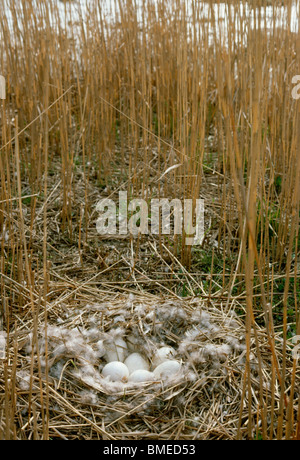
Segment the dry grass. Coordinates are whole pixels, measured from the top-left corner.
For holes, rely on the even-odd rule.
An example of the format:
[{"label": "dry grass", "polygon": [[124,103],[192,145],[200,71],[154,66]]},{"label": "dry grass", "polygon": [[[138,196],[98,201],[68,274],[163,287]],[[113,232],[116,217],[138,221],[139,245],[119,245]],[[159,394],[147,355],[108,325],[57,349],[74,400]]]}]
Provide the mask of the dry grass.
[{"label": "dry grass", "polygon": [[[1,100],[0,167],[0,330],[8,333],[6,359],[0,359],[0,438],[23,438],[75,437],[81,426],[81,437],[176,438],[299,438],[300,424],[298,363],[291,361],[291,336],[299,333],[299,285],[300,103],[291,97],[293,75],[299,74],[300,41],[291,24],[293,0],[273,2],[253,0],[247,14],[242,14],[250,2],[227,1],[227,17],[219,20],[214,2],[144,1],[141,15],[130,0],[113,3],[116,12],[110,20],[100,2],[88,1],[88,8],[77,13],[76,22],[72,16],[69,2],[0,0],[0,68],[7,81],[6,100]],[[113,402],[125,417],[110,425],[102,417],[108,402],[100,391],[99,406],[82,405],[76,391],[83,385],[63,378],[59,385],[37,361],[26,362],[21,346],[22,334],[32,331],[37,340],[40,324],[53,325],[65,307],[75,322],[82,316],[73,310],[107,297],[111,305],[121,308],[124,294],[140,295],[147,309],[152,302],[164,303],[163,297],[176,300],[189,310],[192,296],[214,311],[221,321],[234,308],[243,324],[246,349],[244,368],[237,368],[234,358],[219,392],[208,394],[198,381],[166,391],[170,398],[155,414],[128,413],[139,404],[132,399]],[[105,196],[118,200],[118,190],[127,191],[130,198],[205,198],[207,234],[201,248],[185,246],[185,236],[101,237],[96,230],[96,203]],[[29,370],[33,380],[29,391],[20,390],[16,377],[20,370]],[[252,379],[251,354],[256,356],[258,378]],[[179,413],[175,406],[178,390],[185,400]],[[104,312],[103,332],[110,322],[109,312]],[[267,11],[274,19],[273,25],[263,20]],[[287,21],[282,25],[283,11],[279,6],[284,3]],[[223,404],[231,415],[224,423]],[[233,399],[226,402],[225,386]],[[198,416],[198,426],[188,424]],[[167,418],[173,422],[164,428]],[[61,409],[53,413],[56,403]],[[204,399],[203,409],[198,399]]]}]

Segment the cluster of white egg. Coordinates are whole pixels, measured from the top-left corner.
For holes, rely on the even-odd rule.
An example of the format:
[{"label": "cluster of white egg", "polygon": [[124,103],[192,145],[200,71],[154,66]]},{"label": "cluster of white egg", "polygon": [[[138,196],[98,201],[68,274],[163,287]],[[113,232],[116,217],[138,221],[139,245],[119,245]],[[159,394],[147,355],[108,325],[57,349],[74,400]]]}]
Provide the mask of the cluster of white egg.
[{"label": "cluster of white egg", "polygon": [[107,363],[102,370],[102,376],[109,381],[113,382],[134,383],[143,383],[164,380],[174,376],[180,372],[181,367],[181,363],[174,359],[175,351],[172,347],[163,347],[159,348],[153,357],[151,365],[149,361],[138,352],[134,352],[128,355],[128,350],[126,342],[123,339],[119,338],[109,344],[106,348],[105,358]]}]

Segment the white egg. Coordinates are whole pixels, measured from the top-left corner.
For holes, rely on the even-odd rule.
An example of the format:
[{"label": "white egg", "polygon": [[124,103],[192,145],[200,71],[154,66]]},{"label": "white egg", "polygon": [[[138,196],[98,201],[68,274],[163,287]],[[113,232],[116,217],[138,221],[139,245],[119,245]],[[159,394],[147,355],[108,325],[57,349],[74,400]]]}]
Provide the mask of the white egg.
[{"label": "white egg", "polygon": [[145,382],[154,381],[155,379],[154,375],[153,373],[143,369],[141,369],[134,371],[129,377],[128,382]]},{"label": "white egg", "polygon": [[134,371],[139,370],[149,370],[149,366],[148,362],[144,359],[142,355],[138,353],[132,353],[126,358],[124,362],[128,368],[131,375]]},{"label": "white egg", "polygon": [[129,371],[127,367],[124,363],[117,361],[112,361],[105,365],[102,371],[102,373],[103,377],[115,382],[117,381],[122,382],[127,382],[129,375]]},{"label": "white egg", "polygon": [[180,371],[181,367],[181,363],[175,360],[167,360],[162,363],[155,368],[153,372],[155,377],[155,378],[162,379],[166,379],[170,377],[172,377]]},{"label": "white egg", "polygon": [[153,359],[153,366],[156,367],[165,361],[172,359],[175,355],[175,350],[171,347],[166,346],[159,349],[158,349]]},{"label": "white egg", "polygon": [[127,345],[125,341],[121,338],[117,338],[105,344],[106,351],[105,356],[106,361],[108,362],[119,361],[124,362],[125,356],[127,349]]}]

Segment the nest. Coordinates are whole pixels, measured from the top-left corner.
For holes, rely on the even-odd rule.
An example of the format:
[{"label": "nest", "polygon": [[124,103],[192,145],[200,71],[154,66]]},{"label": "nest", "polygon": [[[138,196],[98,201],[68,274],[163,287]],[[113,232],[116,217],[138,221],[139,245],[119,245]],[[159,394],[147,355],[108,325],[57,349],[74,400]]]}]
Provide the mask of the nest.
[{"label": "nest", "polygon": [[[10,335],[8,357],[0,362],[0,377],[7,387],[14,384],[15,431],[19,438],[43,437],[47,412],[47,429],[51,438],[59,437],[63,439],[181,439],[185,440],[206,439],[236,439],[238,431],[242,437],[247,434],[248,415],[247,406],[248,396],[244,386],[246,360],[245,327],[242,319],[231,309],[226,311],[196,297],[183,300],[165,299],[131,294],[100,303],[92,303],[73,308],[50,310],[46,324],[42,315],[28,321],[19,321]],[[169,345],[175,349],[175,359],[182,363],[180,373],[160,381],[141,383],[110,382],[102,377],[101,370],[106,363],[104,357],[106,345],[117,338],[122,338],[128,343],[131,351],[139,351],[151,362],[158,348]],[[259,412],[259,376],[257,348],[253,343],[250,363],[252,394],[251,402],[254,416]],[[271,359],[266,338],[262,332],[259,337],[265,375]],[[264,390],[273,402],[280,397],[266,380]],[[15,362],[11,367],[9,377],[3,364],[7,361]]]}]

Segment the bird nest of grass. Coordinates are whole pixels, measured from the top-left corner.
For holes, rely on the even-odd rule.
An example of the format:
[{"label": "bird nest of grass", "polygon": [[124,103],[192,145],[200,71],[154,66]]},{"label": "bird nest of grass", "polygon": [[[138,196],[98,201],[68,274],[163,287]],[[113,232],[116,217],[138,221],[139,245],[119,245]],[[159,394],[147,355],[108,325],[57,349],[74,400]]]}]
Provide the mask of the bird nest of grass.
[{"label": "bird nest of grass", "polygon": [[[245,382],[246,357],[245,328],[243,318],[236,315],[233,308],[226,309],[199,298],[177,299],[138,295],[120,295],[99,303],[92,302],[73,308],[58,306],[49,310],[46,324],[44,314],[33,316],[26,321],[18,319],[5,340],[8,346],[0,364],[0,395],[7,409],[2,411],[0,421],[4,430],[6,411],[14,411],[13,424],[9,429],[13,429],[19,439],[44,438],[46,431],[49,438],[114,440],[123,439],[191,440],[202,439],[233,439],[247,436],[250,403],[254,433],[259,431],[260,397],[262,387],[266,413],[268,404],[272,404],[273,414],[280,401],[280,389],[271,370],[272,356],[266,335],[261,329],[257,335],[263,370],[259,369],[257,350],[257,340],[252,342],[249,366],[251,377],[251,402]],[[163,379],[144,383],[124,382],[111,382],[100,374],[106,362],[104,358],[106,344],[111,343],[118,338],[130,344],[130,351],[139,351],[151,364],[158,348],[166,345],[175,349],[175,359],[181,363],[180,372]],[[269,431],[275,429],[276,422],[274,418],[267,422]],[[280,337],[275,342],[280,354],[281,341]],[[260,371],[264,376],[264,383],[260,383]]]}]

